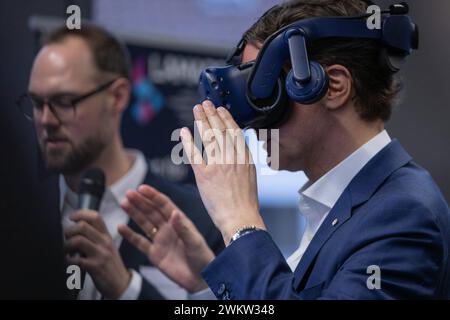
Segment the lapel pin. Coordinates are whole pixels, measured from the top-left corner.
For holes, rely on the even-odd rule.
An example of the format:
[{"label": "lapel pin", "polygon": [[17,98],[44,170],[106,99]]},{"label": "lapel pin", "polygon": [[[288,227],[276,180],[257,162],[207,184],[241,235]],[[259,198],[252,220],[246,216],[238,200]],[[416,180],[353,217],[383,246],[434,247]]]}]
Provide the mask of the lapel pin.
[{"label": "lapel pin", "polygon": [[338,223],[338,219],[337,218],[332,221],[332,226],[334,226]]}]

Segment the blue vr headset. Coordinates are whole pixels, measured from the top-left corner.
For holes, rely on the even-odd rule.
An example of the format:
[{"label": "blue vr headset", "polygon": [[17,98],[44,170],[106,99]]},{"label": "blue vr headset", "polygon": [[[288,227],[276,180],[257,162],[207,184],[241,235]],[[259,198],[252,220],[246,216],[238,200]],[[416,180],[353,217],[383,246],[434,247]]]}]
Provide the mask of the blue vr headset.
[{"label": "blue vr headset", "polygon": [[[240,58],[246,42],[242,39],[224,67],[210,67],[201,72],[199,87],[201,98],[211,100],[216,107],[222,106],[228,109],[240,127],[263,128],[272,128],[280,125],[287,115],[289,106],[288,98],[303,104],[311,104],[321,99],[328,90],[328,77],[322,66],[314,61],[309,61],[306,46],[308,41],[326,38],[361,38],[378,40],[383,48],[383,57],[388,68],[393,72],[397,72],[405,59],[413,50],[418,48],[418,29],[407,14],[409,9],[406,3],[391,6],[389,10],[382,11],[381,28],[370,30],[367,25],[367,18],[371,15],[365,15],[350,17],[322,17],[300,20],[280,29],[265,41],[255,61],[241,64]],[[282,74],[282,68],[289,56],[292,67],[286,78]],[[235,59],[239,57],[239,62],[231,63]]]}]

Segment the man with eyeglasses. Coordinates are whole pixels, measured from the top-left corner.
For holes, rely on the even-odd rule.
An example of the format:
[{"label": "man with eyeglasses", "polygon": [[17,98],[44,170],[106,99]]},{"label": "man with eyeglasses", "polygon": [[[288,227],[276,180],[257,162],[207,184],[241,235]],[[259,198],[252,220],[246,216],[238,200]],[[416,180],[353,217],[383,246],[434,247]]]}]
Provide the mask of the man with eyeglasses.
[{"label": "man with eyeglasses", "polygon": [[[191,216],[211,247],[218,252],[223,245],[220,235],[208,217],[196,190],[175,185],[151,174],[147,169],[147,163],[141,151],[124,149],[120,133],[121,116],[128,104],[131,88],[126,51],[116,39],[100,28],[85,24],[81,30],[71,30],[61,27],[50,34],[35,59],[30,76],[28,91],[18,99],[18,104],[25,116],[34,122],[40,149],[48,169],[60,174],[60,188],[62,219],[67,253],[79,252],[67,256],[68,263],[79,265],[86,273],[83,286],[78,295],[78,299],[146,299],[185,298],[185,292],[180,292],[179,288],[148,263],[146,257],[122,239],[117,230],[117,225],[124,223],[138,232],[138,227],[130,220],[119,204],[129,189],[135,189],[143,183],[150,186],[141,187],[137,190],[143,194],[154,188],[174,199],[176,204]],[[77,192],[81,176],[88,167],[99,167],[105,172],[106,188],[99,211],[77,209]],[[147,237],[154,238],[159,236],[157,228]],[[169,285],[172,290],[162,290]]]}]

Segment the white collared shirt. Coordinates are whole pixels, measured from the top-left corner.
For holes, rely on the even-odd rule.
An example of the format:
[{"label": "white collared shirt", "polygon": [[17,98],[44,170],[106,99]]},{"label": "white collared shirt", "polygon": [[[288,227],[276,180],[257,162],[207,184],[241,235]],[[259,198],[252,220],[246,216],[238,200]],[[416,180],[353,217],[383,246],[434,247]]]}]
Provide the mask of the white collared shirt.
[{"label": "white collared shirt", "polygon": [[380,151],[392,141],[385,129],[359,148],[320,178],[315,183],[311,184],[308,181],[299,191],[300,196],[299,203],[300,214],[304,215],[306,222],[306,226],[298,249],[286,260],[292,271],[294,271],[311,241],[322,223],[339,198],[351,181],[368,162]]},{"label": "white collared shirt", "polygon": [[[117,248],[119,249],[122,239],[116,227],[120,224],[128,224],[129,218],[120,206],[121,201],[125,198],[125,194],[128,189],[136,189],[144,180],[148,169],[146,160],[143,154],[137,150],[127,150],[127,154],[131,156],[134,162],[132,166],[128,172],[110,187],[105,190],[100,207],[99,212]],[[64,229],[75,224],[69,218],[70,214],[77,209],[78,199],[78,195],[68,187],[63,176],[60,176],[60,203],[62,210],[62,223]],[[142,275],[134,270],[130,270],[133,274],[129,285],[120,298],[124,300],[134,300],[138,298],[142,285]],[[79,299],[84,300],[97,300],[101,298],[101,294],[96,288],[92,279],[89,274],[86,274],[82,290],[79,293]],[[145,277],[148,281],[158,287],[167,282],[165,276],[160,273],[155,272],[151,273],[142,270]],[[150,266],[143,269],[155,269]]]}]

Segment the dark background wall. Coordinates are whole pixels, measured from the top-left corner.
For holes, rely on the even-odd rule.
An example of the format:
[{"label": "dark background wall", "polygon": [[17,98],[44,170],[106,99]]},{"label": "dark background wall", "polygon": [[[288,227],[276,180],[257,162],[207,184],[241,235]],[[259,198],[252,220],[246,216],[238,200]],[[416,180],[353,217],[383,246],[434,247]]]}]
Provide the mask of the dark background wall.
[{"label": "dark background wall", "polygon": [[[19,0],[12,1],[2,1],[0,7],[0,108],[16,109],[14,102],[17,96],[26,91],[28,82],[28,78],[36,48],[36,44],[34,36],[28,27],[28,20],[30,16],[34,14],[55,16],[56,17],[66,17],[66,9],[69,4],[78,4],[82,12],[82,17],[90,17],[91,11],[91,7],[90,0],[63,1],[59,0],[39,0],[35,1]],[[17,125],[29,127],[24,121],[23,116],[17,119]],[[14,111],[15,116],[19,115]]]},{"label": "dark background wall", "polygon": [[404,98],[394,112],[392,119],[387,126],[392,136],[397,137],[419,164],[429,170],[446,196],[447,201],[450,201],[450,95],[448,75],[450,71],[450,0],[413,0],[409,1],[411,8],[411,13],[419,27],[420,33],[420,45],[419,49],[405,66],[401,74],[405,84]]}]

